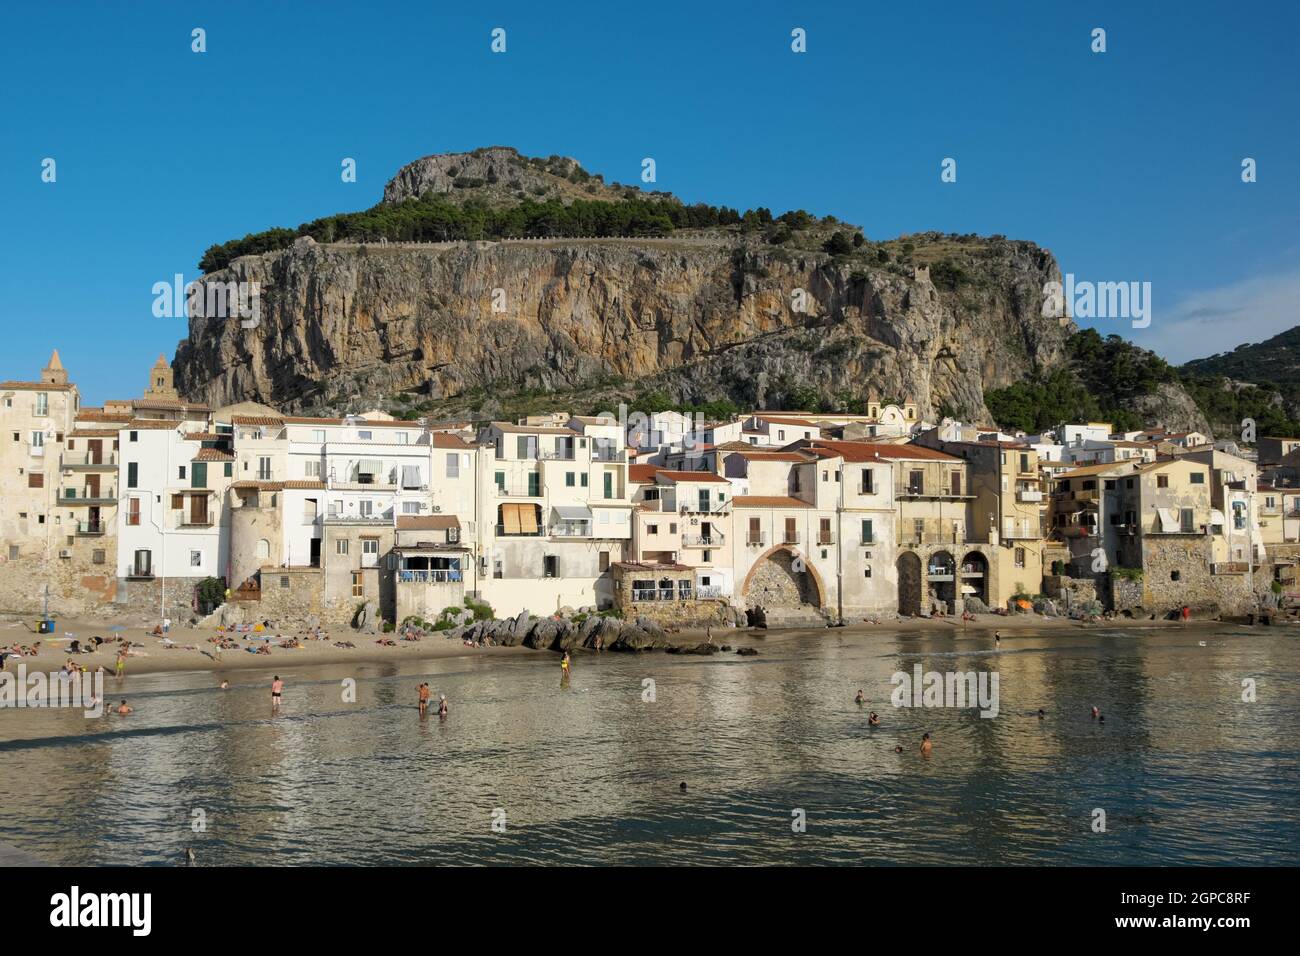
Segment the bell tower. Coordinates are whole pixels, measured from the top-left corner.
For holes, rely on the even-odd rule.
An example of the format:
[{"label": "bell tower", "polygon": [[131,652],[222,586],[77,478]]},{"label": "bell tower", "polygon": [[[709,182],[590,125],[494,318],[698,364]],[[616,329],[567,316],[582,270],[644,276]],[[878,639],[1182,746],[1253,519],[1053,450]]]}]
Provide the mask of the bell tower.
[{"label": "bell tower", "polygon": [[143,398],[158,400],[179,401],[179,395],[174,387],[173,371],[164,355],[160,355],[150,372],[149,384],[143,394]]}]

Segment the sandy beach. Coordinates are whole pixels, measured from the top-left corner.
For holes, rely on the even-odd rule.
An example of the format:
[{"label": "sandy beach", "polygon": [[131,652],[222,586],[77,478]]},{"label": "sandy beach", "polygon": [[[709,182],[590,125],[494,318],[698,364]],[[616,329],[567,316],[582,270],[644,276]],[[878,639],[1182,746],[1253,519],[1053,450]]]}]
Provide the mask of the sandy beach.
[{"label": "sandy beach", "polygon": [[[402,641],[394,633],[377,637],[346,629],[327,633],[324,640],[311,640],[303,629],[275,628],[253,633],[226,633],[241,646],[222,650],[209,640],[219,635],[215,628],[173,627],[165,641],[147,627],[58,618],[55,634],[36,634],[33,616],[8,615],[0,619],[0,650],[41,642],[37,656],[6,657],[5,667],[12,670],[18,662],[54,671],[70,658],[92,670],[101,665],[111,677],[114,673],[118,638],[125,638],[133,644],[126,666],[126,674],[193,671],[217,672],[359,662],[537,654],[535,650],[520,646],[473,647],[434,632],[418,641]],[[1086,624],[1073,620],[1032,615],[1003,616],[985,613],[969,623],[956,618],[887,618],[876,624],[856,622],[834,631],[840,633],[1019,632],[1074,632],[1112,626],[1131,628],[1177,628],[1178,621],[1121,621]],[[829,632],[824,629],[713,628],[710,633],[716,645],[761,647],[764,641],[803,636],[814,638]],[[670,635],[674,643],[688,647],[704,642],[707,636],[702,629],[683,629]],[[93,653],[69,653],[73,639],[83,644],[96,635],[107,641]],[[301,647],[280,648],[280,641],[296,639]],[[1215,626],[1214,622],[1192,622],[1191,627]],[[252,652],[261,645],[268,645],[269,654]],[[351,642],[355,647],[337,647],[334,642]],[[395,641],[392,646],[377,643],[380,638]]]}]

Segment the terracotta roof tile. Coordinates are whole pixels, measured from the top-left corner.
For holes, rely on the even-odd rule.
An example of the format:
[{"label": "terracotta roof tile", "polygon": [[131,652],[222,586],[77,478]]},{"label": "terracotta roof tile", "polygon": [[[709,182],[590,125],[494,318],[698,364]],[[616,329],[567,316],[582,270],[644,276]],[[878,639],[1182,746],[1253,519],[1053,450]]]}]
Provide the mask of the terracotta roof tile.
[{"label": "terracotta roof tile", "polygon": [[657,473],[656,477],[665,479],[672,482],[711,482],[730,483],[727,479],[708,471],[673,471],[661,469]]},{"label": "terracotta roof tile", "polygon": [[453,515],[430,515],[428,516],[398,516],[396,526],[397,531],[432,530],[460,529],[460,523],[458,517]]},{"label": "terracotta roof tile", "polygon": [[731,499],[733,507],[738,508],[750,507],[761,508],[813,508],[812,504],[801,499],[788,496],[763,496],[746,495],[742,496],[735,496]]}]

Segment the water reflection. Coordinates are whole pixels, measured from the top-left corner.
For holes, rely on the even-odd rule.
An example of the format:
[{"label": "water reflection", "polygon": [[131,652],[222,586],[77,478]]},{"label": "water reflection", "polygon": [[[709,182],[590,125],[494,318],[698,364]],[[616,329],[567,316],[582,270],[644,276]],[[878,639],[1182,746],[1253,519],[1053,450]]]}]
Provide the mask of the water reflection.
[{"label": "water reflection", "polygon": [[[565,679],[550,655],[287,670],[283,712],[270,715],[269,675],[238,674],[225,692],[207,675],[137,675],[122,684],[136,714],[88,721],[77,712],[0,710],[0,838],[58,863],[176,863],[184,846],[196,846],[201,864],[442,862],[701,863],[1300,863],[1295,699],[1300,677],[1295,639],[1284,633],[1227,628],[1216,632],[1105,631],[1006,635],[999,646],[981,634],[822,633],[757,640],[760,657],[579,656]],[[996,720],[966,710],[893,708],[890,677],[919,663],[927,671],[998,671],[1001,700]],[[417,715],[417,686],[430,681],[433,704],[424,720]],[[1258,681],[1259,701],[1242,703],[1241,680]],[[793,833],[789,823],[796,808],[807,812],[807,833]],[[1106,810],[1108,832],[1091,832],[1092,809]],[[916,751],[927,730],[936,744],[928,760]],[[496,808],[506,811],[506,833],[491,829]],[[356,702],[344,700],[344,678],[356,679]],[[452,705],[446,721],[435,713],[442,692]],[[204,811],[206,831],[192,832],[195,809]],[[644,679],[654,680],[655,702],[643,700]],[[1107,717],[1103,726],[1088,716],[1093,704]],[[882,715],[881,726],[867,727],[871,709]]]}]

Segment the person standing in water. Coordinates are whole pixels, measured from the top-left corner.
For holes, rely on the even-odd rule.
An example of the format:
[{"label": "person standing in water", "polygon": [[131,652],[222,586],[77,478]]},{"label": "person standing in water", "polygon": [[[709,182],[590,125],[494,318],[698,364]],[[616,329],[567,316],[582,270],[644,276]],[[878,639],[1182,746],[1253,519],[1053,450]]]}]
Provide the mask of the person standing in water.
[{"label": "person standing in water", "polygon": [[571,659],[568,651],[565,651],[561,662],[562,676],[566,677],[570,676]]},{"label": "person standing in water", "polygon": [[995,646],[1000,646],[1000,632],[995,630],[994,640],[995,638]]},{"label": "person standing in water", "polygon": [[923,738],[920,747],[920,753],[924,756],[930,756],[932,749],[932,744],[929,732],[923,734]]},{"label": "person standing in water", "polygon": [[421,718],[426,715],[431,693],[428,683],[420,683],[418,690],[418,707]]},{"label": "person standing in water", "polygon": [[855,699],[855,703],[859,706],[864,705],[865,701],[864,695],[862,690],[858,689]]},{"label": "person standing in water", "polygon": [[449,708],[447,699],[445,693],[440,696],[440,701],[438,707],[438,713],[439,717],[444,719],[448,716]]},{"label": "person standing in water", "polygon": [[271,686],[272,708],[274,714],[279,712],[284,684],[283,680],[277,675],[275,675]]}]

